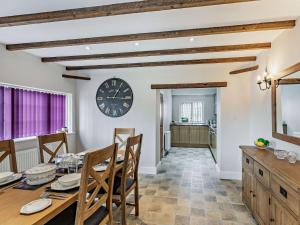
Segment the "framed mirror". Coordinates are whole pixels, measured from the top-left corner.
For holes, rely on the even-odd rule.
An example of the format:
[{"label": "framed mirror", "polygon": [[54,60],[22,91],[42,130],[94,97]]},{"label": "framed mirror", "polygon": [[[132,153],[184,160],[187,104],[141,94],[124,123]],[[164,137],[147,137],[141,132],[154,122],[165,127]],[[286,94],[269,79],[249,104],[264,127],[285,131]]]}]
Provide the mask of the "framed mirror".
[{"label": "framed mirror", "polygon": [[300,145],[300,63],[299,63],[283,71],[275,77],[272,83],[272,134],[274,138],[291,143],[298,145]]}]

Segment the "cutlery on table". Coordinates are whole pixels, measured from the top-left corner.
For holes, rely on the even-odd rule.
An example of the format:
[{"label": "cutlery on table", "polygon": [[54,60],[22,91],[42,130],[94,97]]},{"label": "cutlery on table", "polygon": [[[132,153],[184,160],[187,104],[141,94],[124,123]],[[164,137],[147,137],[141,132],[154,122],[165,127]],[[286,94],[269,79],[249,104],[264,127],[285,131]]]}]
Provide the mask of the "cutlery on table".
[{"label": "cutlery on table", "polygon": [[60,194],[48,192],[45,192],[41,194],[40,197],[41,198],[47,198],[59,200],[64,200],[69,197],[67,196],[69,195],[64,194]]}]

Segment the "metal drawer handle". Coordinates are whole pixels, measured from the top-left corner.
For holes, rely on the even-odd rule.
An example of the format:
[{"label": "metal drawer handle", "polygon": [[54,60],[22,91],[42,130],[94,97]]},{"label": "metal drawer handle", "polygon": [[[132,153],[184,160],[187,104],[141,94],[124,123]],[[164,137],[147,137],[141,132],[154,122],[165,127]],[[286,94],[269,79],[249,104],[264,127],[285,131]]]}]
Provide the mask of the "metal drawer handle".
[{"label": "metal drawer handle", "polygon": [[287,199],[288,192],[282,187],[280,185],[280,191],[281,195]]},{"label": "metal drawer handle", "polygon": [[264,173],[263,172],[260,168],[259,171],[259,173],[262,177]]},{"label": "metal drawer handle", "polygon": [[250,162],[248,158],[246,158],[246,163],[249,164]]}]

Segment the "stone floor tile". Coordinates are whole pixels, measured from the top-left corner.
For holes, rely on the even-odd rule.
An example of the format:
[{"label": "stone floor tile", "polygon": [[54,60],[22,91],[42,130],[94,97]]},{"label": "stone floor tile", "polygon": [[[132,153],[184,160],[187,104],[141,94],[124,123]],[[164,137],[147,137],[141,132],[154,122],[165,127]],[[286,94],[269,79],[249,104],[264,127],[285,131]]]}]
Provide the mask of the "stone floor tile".
[{"label": "stone floor tile", "polygon": [[[240,181],[220,180],[216,171],[214,162],[208,149],[176,148],[172,148],[168,155],[162,159],[161,167],[158,171],[158,175],[140,175],[140,213],[139,217],[134,217],[134,207],[129,207],[127,211],[128,216],[127,221],[127,225],[256,225],[255,221],[243,203],[241,197],[242,185]],[[114,210],[114,224],[120,224],[120,215],[119,210]],[[133,195],[131,195],[128,200],[133,201]]]}]

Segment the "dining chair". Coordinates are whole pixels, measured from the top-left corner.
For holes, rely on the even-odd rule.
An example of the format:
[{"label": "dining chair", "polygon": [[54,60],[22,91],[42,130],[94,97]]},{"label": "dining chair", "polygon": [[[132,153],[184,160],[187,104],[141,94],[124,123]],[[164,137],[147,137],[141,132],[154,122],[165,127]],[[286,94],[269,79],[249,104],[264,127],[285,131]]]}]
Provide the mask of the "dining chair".
[{"label": "dining chair", "polygon": [[2,155],[0,157],[0,163],[7,157],[9,157],[10,163],[10,168],[12,172],[16,173],[18,172],[17,165],[15,149],[14,141],[12,140],[2,140],[4,141],[0,141],[0,155],[2,152]]},{"label": "dining chair", "polygon": [[[121,173],[117,173],[115,177],[113,193],[113,202],[119,207],[121,207],[121,221],[123,225],[126,225],[126,205],[135,206],[135,216],[139,216],[139,191],[138,170],[141,151],[141,146],[143,137],[143,133],[139,135],[134,137],[128,137],[127,141],[124,159],[123,166]],[[125,202],[127,197],[134,189],[134,196],[135,201],[134,204]]]},{"label": "dining chair", "polygon": [[[77,207],[75,224],[77,225],[112,224],[112,194],[114,178],[114,170],[116,162],[117,148],[117,144],[114,144],[106,148],[98,151],[87,153],[84,160],[84,164],[81,175],[81,180],[78,200]],[[97,165],[105,162],[106,160],[110,160],[110,162],[104,173],[97,173],[93,167]],[[88,192],[89,180],[91,178],[95,179],[96,186],[90,194],[88,198],[86,197]],[[99,193],[101,193],[98,200],[95,203],[95,199]]]},{"label": "dining chair", "polygon": [[[66,153],[70,152],[69,151],[68,148],[67,137],[66,133],[62,132],[62,133],[51,134],[47,135],[38,136],[39,145],[40,153],[40,159],[41,163],[44,163],[45,162],[44,155],[44,151],[50,155],[50,160],[49,158],[48,163],[52,162],[63,145],[65,145]],[[53,143],[57,143],[55,142],[59,143],[57,147],[53,150],[48,148],[47,145]]]},{"label": "dining chair", "polygon": [[[45,225],[56,225],[60,224],[69,225],[97,225],[112,224],[112,196],[115,170],[117,150],[118,148],[116,143],[103,149],[90,152],[85,155],[81,176],[80,185],[77,203],[72,205]],[[95,172],[94,166],[103,163],[109,159],[109,163],[105,171],[101,172]]]},{"label": "dining chair", "polygon": [[126,149],[126,144],[128,137],[133,137],[135,134],[135,128],[115,128],[114,131],[113,143],[118,143],[119,145],[119,149],[124,150]]}]

